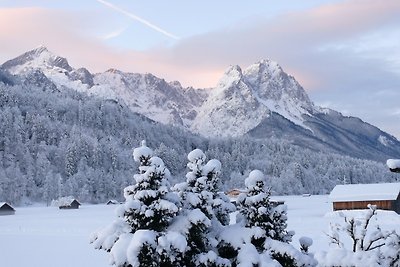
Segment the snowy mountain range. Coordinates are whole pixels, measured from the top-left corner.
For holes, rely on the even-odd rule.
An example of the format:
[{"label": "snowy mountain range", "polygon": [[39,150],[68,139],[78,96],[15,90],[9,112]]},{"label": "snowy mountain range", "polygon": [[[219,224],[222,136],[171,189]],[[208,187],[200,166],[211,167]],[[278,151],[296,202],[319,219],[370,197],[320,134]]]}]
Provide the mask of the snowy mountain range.
[{"label": "snowy mountain range", "polygon": [[168,82],[151,74],[126,73],[118,70],[112,69],[102,73],[93,74],[84,68],[75,69],[69,65],[67,59],[53,54],[44,47],[39,47],[5,63],[0,66],[0,80],[7,84],[20,82],[54,90],[62,90],[68,88],[91,95],[124,103],[133,111],[161,123],[177,126],[210,138],[218,138],[246,136],[259,139],[274,137],[283,138],[294,144],[320,151],[334,152],[355,157],[377,160],[385,160],[389,157],[400,157],[400,143],[396,138],[357,118],[345,116],[338,112],[314,105],[301,85],[275,62],[268,60],[262,60],[243,70],[238,66],[229,66],[215,88],[203,89],[185,88],[178,82]]}]

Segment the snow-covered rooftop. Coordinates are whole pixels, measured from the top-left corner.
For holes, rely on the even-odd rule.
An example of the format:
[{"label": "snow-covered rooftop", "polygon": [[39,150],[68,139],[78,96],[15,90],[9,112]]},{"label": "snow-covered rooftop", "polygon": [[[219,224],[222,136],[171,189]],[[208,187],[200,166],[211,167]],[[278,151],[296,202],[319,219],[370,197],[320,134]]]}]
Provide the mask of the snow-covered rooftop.
[{"label": "snow-covered rooftop", "polygon": [[5,202],[0,202],[0,208],[5,207],[7,210],[7,207],[10,207],[13,211],[14,209],[9,203]]},{"label": "snow-covered rooftop", "polygon": [[329,197],[332,202],[351,201],[384,200],[396,200],[399,194],[400,190],[400,183],[384,183],[380,184],[358,184],[340,185],[336,185],[334,189],[331,192]]},{"label": "snow-covered rooftop", "polygon": [[388,159],[387,162],[387,166],[391,169],[400,169],[400,159]]}]

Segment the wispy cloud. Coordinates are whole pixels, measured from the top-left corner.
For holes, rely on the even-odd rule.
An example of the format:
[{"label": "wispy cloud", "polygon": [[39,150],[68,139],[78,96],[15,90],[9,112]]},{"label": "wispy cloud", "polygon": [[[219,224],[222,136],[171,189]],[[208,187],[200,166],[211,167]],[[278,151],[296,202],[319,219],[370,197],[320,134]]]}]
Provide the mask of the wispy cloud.
[{"label": "wispy cloud", "polygon": [[126,31],[128,27],[125,27],[118,29],[103,36],[102,37],[103,40],[107,40],[115,38],[119,36]]},{"label": "wispy cloud", "polygon": [[170,38],[177,40],[181,39],[180,38],[173,34],[168,32],[167,31],[140,17],[117,6],[113,4],[103,0],[95,0],[98,2],[132,19],[139,22],[148,27]]}]

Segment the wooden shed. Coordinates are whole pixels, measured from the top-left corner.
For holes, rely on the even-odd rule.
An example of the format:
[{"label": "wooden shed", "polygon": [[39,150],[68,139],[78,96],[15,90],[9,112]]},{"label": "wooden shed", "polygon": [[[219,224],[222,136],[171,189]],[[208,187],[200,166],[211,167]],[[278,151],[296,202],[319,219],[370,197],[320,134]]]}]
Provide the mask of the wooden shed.
[{"label": "wooden shed", "polygon": [[232,189],[226,192],[226,195],[231,198],[236,198],[242,193],[247,193],[247,191],[243,189],[239,189],[235,188],[236,189]]},{"label": "wooden shed", "polygon": [[114,199],[110,199],[112,200],[107,201],[106,205],[114,205],[119,204],[121,203]]},{"label": "wooden shed", "polygon": [[62,204],[62,205],[59,206],[59,209],[79,209],[79,207],[81,204],[75,199],[74,199],[70,201]]},{"label": "wooden shed", "polygon": [[388,210],[392,210],[400,214],[400,183],[384,183],[380,184],[360,184],[338,185],[331,192],[329,197],[333,204],[333,211],[340,210],[366,209],[368,204],[376,205],[378,209]]},{"label": "wooden shed", "polygon": [[5,202],[0,202],[0,216],[7,215],[14,215],[15,213],[15,209],[9,204]]}]

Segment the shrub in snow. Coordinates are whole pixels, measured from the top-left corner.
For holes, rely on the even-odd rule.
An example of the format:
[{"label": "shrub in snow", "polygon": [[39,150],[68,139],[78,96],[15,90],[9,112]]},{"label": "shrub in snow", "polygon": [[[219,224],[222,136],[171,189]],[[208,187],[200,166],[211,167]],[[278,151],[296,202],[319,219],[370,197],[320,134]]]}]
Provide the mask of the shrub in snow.
[{"label": "shrub in snow", "polygon": [[313,244],[313,240],[311,238],[307,237],[301,237],[299,240],[300,245],[300,249],[303,253],[308,254],[309,250],[309,247]]},{"label": "shrub in snow", "polygon": [[[268,254],[274,260],[283,266],[314,266],[316,263],[311,255],[307,255],[307,251],[301,252],[288,243],[292,240],[293,233],[287,231],[287,214],[285,205],[273,205],[270,200],[270,190],[266,188],[264,174],[258,170],[253,170],[245,181],[247,192],[240,195],[237,200],[238,209],[240,214],[242,224],[246,227],[252,229],[260,229],[257,231],[252,231],[250,236],[251,244],[261,254]],[[248,250],[249,245],[247,240],[246,246]],[[309,240],[308,245],[312,242]]]},{"label": "shrub in snow", "polygon": [[399,267],[400,265],[400,235],[395,232],[392,232],[385,241],[385,246],[381,247],[381,252],[383,256],[383,264],[381,265],[390,266],[394,266]]},{"label": "shrub in snow", "polygon": [[141,147],[134,149],[133,154],[135,160],[139,162],[139,173],[134,176],[136,183],[125,188],[124,195],[126,200],[125,204],[117,209],[118,219],[110,226],[94,234],[92,240],[96,248],[105,250],[111,253],[112,263],[117,266],[156,266],[165,265],[171,263],[170,252],[183,252],[180,233],[168,233],[167,228],[171,222],[172,218],[176,216],[178,212],[177,200],[172,193],[169,192],[169,184],[167,180],[169,172],[160,158],[152,156],[152,150],[147,147],[143,141]]},{"label": "shrub in snow", "polygon": [[[333,248],[326,252],[319,252],[316,256],[321,266],[400,266],[400,236],[394,231],[383,231],[377,223],[371,223],[376,220],[377,213],[375,205],[368,205],[368,211],[364,213],[362,218],[356,218],[344,215],[343,211],[338,213],[344,220],[344,224],[336,223],[331,225],[328,235],[331,244]],[[351,248],[346,248],[345,244],[351,243]]]}]

